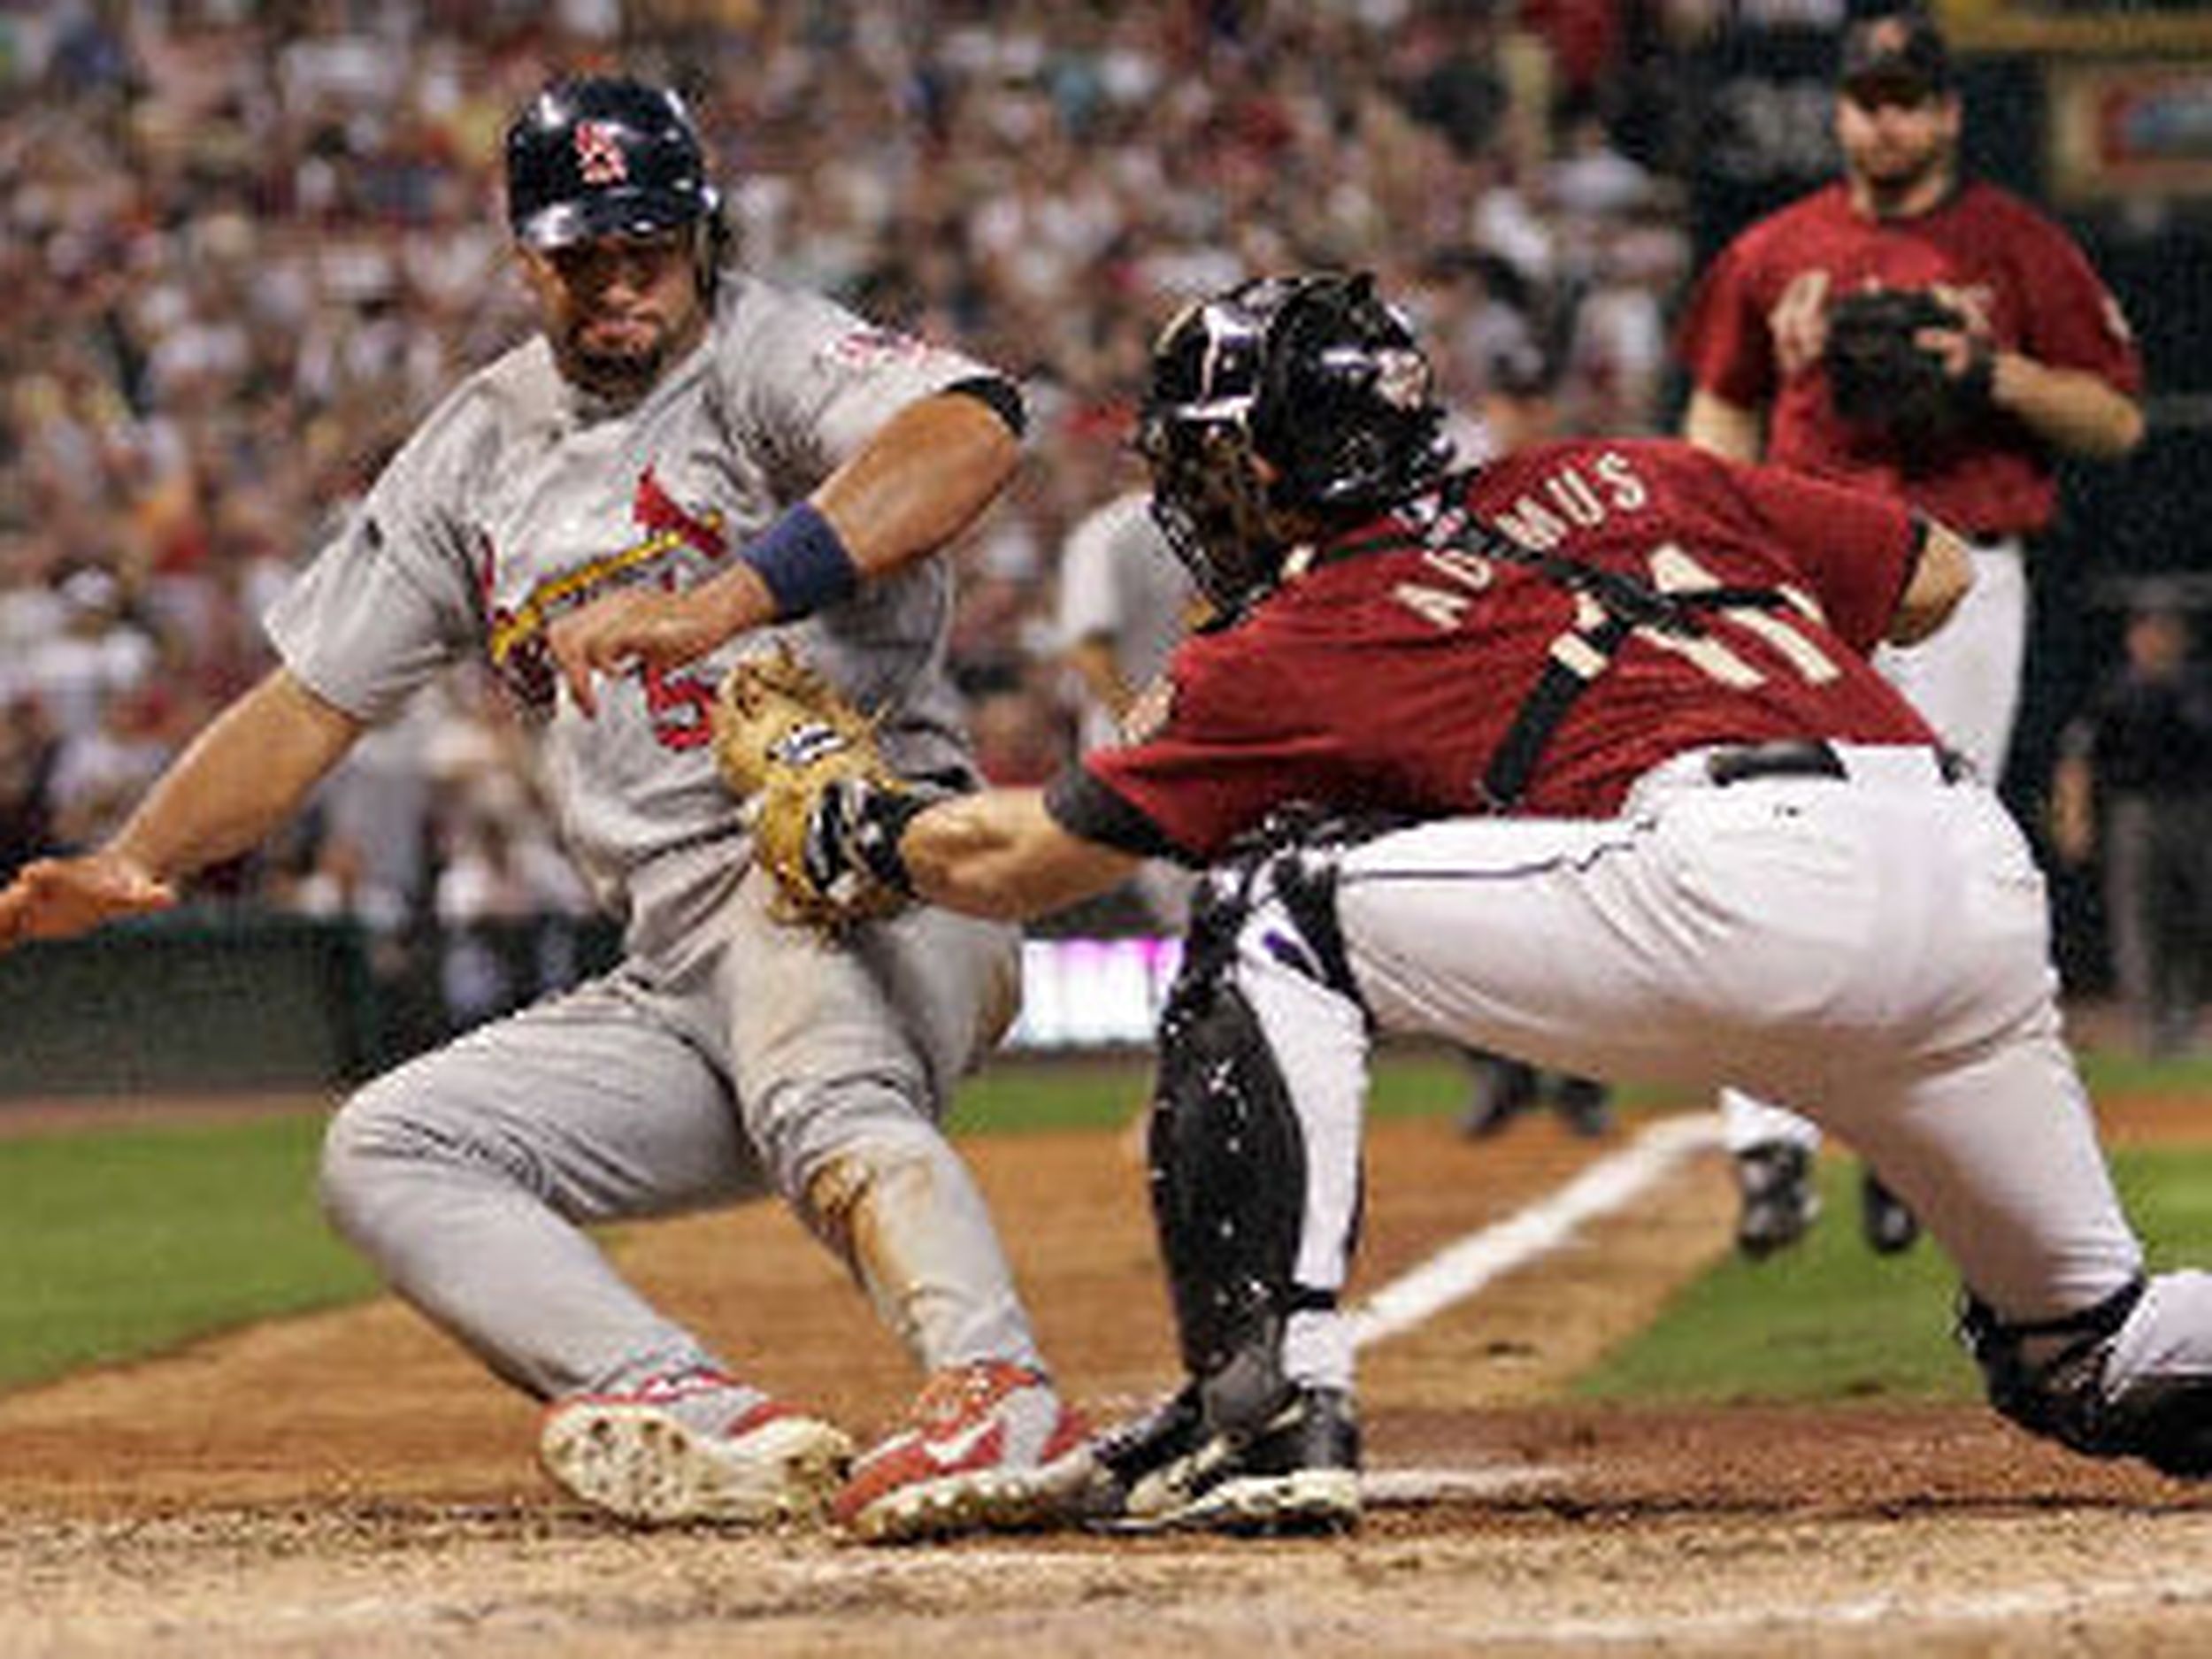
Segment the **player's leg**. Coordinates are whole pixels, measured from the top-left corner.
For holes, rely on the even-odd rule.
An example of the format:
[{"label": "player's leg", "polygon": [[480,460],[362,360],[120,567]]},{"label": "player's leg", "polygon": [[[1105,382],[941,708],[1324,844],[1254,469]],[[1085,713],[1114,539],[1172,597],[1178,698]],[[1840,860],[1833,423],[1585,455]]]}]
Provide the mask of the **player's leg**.
[{"label": "player's leg", "polygon": [[2212,910],[2208,910],[2206,834],[2212,833],[2212,813],[2193,799],[2147,801],[2151,901],[2148,910],[2150,977],[2154,1011],[2149,1051],[2162,1057],[2186,1052],[2193,1043],[2201,993],[2195,958],[2203,940],[2212,936]]},{"label": "player's leg", "polygon": [[1336,963],[1328,856],[1289,852],[1216,874],[1198,900],[1183,966],[1164,1016],[1148,1148],[1156,1233],[1168,1276],[1189,1386],[1154,1412],[1102,1437],[1096,1448],[1130,1525],[1239,1531],[1336,1530],[1357,1520],[1359,1436],[1352,1403],[1353,1341],[1337,1305],[1350,1264],[1360,1202],[1360,1136],[1368,1048],[1364,1014]]},{"label": "player's leg", "polygon": [[[1648,1075],[1602,1035],[1630,1039],[1636,1057],[1696,1051],[1692,1032],[1667,1033],[1647,981],[1645,951],[1627,945],[1637,899],[1592,899],[1591,886],[1612,889],[1652,836],[1636,825],[1485,820],[1401,833],[1359,846],[1294,848],[1217,874],[1208,883],[1163,1028],[1153,1143],[1155,1213],[1192,1386],[1163,1409],[1103,1440],[1100,1456],[1125,1488],[1129,1511],[1148,1524],[1259,1529],[1345,1525],[1357,1515],[1353,1336],[1338,1302],[1355,1245],[1370,1009],[1384,1026],[1520,1055],[1580,1074]],[[1386,980],[1379,997],[1362,1001],[1372,971]]]},{"label": "player's leg", "polygon": [[1448,1033],[1602,1073],[1658,1076],[1713,1056],[1747,1086],[1794,1102],[1858,1147],[1930,1223],[1985,1312],[1977,1343],[1998,1405],[2089,1450],[2139,1454],[2176,1469],[2212,1463],[2212,1279],[2170,1274],[2134,1297],[2142,1255],[2114,1194],[2056,1012],[2045,889],[2019,829],[1988,790],[1911,782],[1917,761],[1900,771],[1873,765],[1847,783],[1684,792],[1660,805],[1648,833],[1621,825],[1616,841],[1543,865],[1539,825],[1519,846],[1511,826],[1435,825],[1382,840],[1346,856],[1337,906],[1348,957],[1371,1011],[1386,1029]]},{"label": "player's leg", "polygon": [[2208,994],[2212,994],[2212,966],[2207,963],[2206,951],[2212,943],[2212,795],[2196,794],[2165,805],[2162,835],[2176,872],[2178,898],[2163,941],[2177,997],[2173,1031],[2177,1049],[2185,1052],[2194,1048]]},{"label": "player's leg", "polygon": [[1463,1054],[1471,1072],[1468,1098],[1459,1115],[1460,1132],[1471,1139],[1486,1139],[1502,1132],[1516,1118],[1539,1103],[1542,1079],[1536,1069],[1518,1060],[1482,1050],[1470,1049]]},{"label": "player's leg", "polygon": [[1033,1522],[1065,1509],[1090,1482],[1083,1426],[1053,1389],[981,1192],[939,1125],[955,1081],[1010,1023],[1018,999],[1018,944],[1012,930],[920,907],[837,942],[770,922],[751,883],[731,918],[732,946],[726,958],[732,1059],[746,1126],[773,1180],[810,1226],[848,1263],[882,1318],[929,1375],[908,1423],[863,1456],[834,1507],[841,1523],[864,1538],[891,1539]]},{"label": "player's leg", "polygon": [[723,1081],[633,979],[620,974],[476,1032],[397,1069],[357,1092],[334,1120],[325,1141],[321,1192],[332,1221],[399,1293],[511,1382],[550,1402],[540,1448],[549,1472],[577,1495],[634,1519],[777,1520],[819,1509],[851,1448],[842,1433],[736,1379],[695,1335],[661,1314],[620,1278],[583,1229],[588,1224],[673,1212],[765,1192]]},{"label": "player's leg", "polygon": [[1730,1155],[1740,1201],[1735,1237],[1739,1250],[1749,1259],[1761,1260],[1801,1240],[1817,1217],[1820,1208],[1813,1165],[1820,1143],[1820,1129],[1810,1119],[1739,1089],[1724,1088],[1718,1097],[1724,1142]]},{"label": "player's leg", "polygon": [[367,1084],[340,1111],[325,1139],[321,1194],[333,1222],[402,1294],[477,1352],[495,1372],[541,1397],[616,1386],[711,1360],[691,1334],[664,1317],[623,1282],[582,1229],[587,1224],[680,1211],[766,1190],[740,1133],[728,1090],[696,1050],[654,1016],[645,997],[618,976],[472,1032]]},{"label": "player's leg", "polygon": [[[1967,595],[1943,627],[1911,647],[1884,646],[1876,652],[1875,664],[1993,790],[2001,783],[2016,721],[2027,640],[2028,599],[2024,547],[2016,539],[1973,549],[1974,580]],[[1870,1168],[1862,1179],[1862,1233],[1871,1248],[1886,1255],[1907,1248],[1917,1239],[1918,1226],[1911,1211]]]},{"label": "player's leg", "polygon": [[2154,882],[2151,833],[2156,808],[2139,792],[2117,793],[2107,804],[2101,835],[2101,886],[2115,987],[2144,1054],[2156,1056],[2160,1047],[2160,987],[2154,941],[2160,923],[2158,910],[2163,899]]},{"label": "player's leg", "polygon": [[2144,1279],[2141,1253],[2114,1192],[2095,1135],[2093,1118],[2053,1011],[2008,1039],[1938,1073],[1904,1081],[1893,1102],[1862,1095],[1836,1129],[1860,1141],[1960,1267],[1968,1294],[1963,1331],[1984,1371],[1993,1404],[2024,1426],[2096,1455],[2139,1455],[2172,1473],[2212,1475],[2212,1275],[2187,1271]]},{"label": "player's leg", "polygon": [[2165,1274],[2143,1285],[2143,1255],[2110,1182],[2087,1098],[2063,1038],[2048,955],[2047,898],[2024,837],[1988,791],[1966,787],[1915,800],[1908,796],[1842,795],[1889,876],[1864,895],[1869,964],[1825,996],[1829,1060],[1796,1064],[1786,1051],[1770,1057],[1772,1077],[1880,1169],[1958,1264],[1970,1300],[1967,1328],[1997,1406],[2025,1425],[2098,1455],[2136,1455],[2177,1472],[2212,1472],[2212,1279],[2200,1273]]}]

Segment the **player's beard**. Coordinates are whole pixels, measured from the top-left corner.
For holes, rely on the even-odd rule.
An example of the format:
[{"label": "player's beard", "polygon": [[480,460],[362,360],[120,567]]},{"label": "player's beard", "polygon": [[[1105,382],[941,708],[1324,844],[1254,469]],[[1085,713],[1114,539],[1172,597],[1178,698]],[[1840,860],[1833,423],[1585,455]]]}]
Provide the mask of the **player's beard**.
[{"label": "player's beard", "polygon": [[1888,215],[1916,204],[1933,180],[1947,180],[1952,168],[1953,146],[1939,140],[1918,150],[1878,142],[1867,145],[1855,159],[1856,171],[1877,214]]},{"label": "player's beard", "polygon": [[666,369],[689,354],[703,336],[709,321],[703,298],[676,303],[672,319],[654,307],[610,313],[594,311],[570,319],[553,341],[564,375],[591,394],[621,404],[636,401],[654,386]]},{"label": "player's beard", "polygon": [[620,330],[608,329],[603,318],[585,317],[573,321],[560,342],[561,364],[569,380],[598,396],[626,403],[643,395],[657,380],[672,357],[672,332],[666,326],[650,319]]}]

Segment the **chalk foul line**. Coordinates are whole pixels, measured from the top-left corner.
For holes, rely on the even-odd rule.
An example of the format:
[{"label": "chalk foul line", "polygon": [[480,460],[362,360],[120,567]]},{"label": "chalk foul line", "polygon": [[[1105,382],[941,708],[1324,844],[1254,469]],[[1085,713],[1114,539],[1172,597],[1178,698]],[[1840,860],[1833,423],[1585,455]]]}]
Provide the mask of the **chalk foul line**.
[{"label": "chalk foul line", "polygon": [[1653,1124],[1628,1146],[1599,1159],[1555,1192],[1507,1218],[1457,1240],[1372,1294],[1348,1315],[1355,1347],[1364,1347],[1410,1330],[1500,1278],[1562,1247],[1582,1227],[1631,1203],[1658,1183],[1678,1163],[1722,1144],[1717,1114],[1701,1113],[1667,1117]]}]

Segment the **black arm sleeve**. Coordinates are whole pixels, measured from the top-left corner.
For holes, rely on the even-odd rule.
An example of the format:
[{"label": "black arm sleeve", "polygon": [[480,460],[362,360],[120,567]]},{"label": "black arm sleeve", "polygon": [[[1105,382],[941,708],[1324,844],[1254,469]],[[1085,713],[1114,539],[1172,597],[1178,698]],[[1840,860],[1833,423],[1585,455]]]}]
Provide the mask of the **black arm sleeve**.
[{"label": "black arm sleeve", "polygon": [[944,394],[969,396],[986,405],[1000,418],[1017,439],[1025,436],[1026,429],[1025,402],[1020,390],[1012,381],[997,375],[980,375],[961,380],[943,388]]},{"label": "black arm sleeve", "polygon": [[1196,867],[1204,862],[1173,842],[1150,818],[1079,764],[1064,769],[1047,788],[1044,803],[1048,815],[1063,828],[1080,838],[1145,858],[1164,858]]}]

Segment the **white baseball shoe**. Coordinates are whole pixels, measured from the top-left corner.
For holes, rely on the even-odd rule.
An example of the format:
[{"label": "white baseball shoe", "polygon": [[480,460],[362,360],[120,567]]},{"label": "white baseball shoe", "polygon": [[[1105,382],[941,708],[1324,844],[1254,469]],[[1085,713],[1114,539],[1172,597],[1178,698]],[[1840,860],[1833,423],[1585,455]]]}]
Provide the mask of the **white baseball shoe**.
[{"label": "white baseball shoe", "polygon": [[832,1509],[835,1522],[855,1538],[872,1542],[898,1542],[973,1531],[1029,1528],[1073,1521],[1083,1512],[1095,1476],[1085,1423],[1061,1400],[1042,1372],[1009,1363],[986,1360],[940,1372],[922,1389],[906,1426],[863,1455]]},{"label": "white baseball shoe", "polygon": [[555,1484],[594,1508],[633,1522],[657,1525],[705,1521],[766,1526],[820,1519],[849,1469],[856,1448],[845,1432],[718,1371],[697,1370],[649,1380],[632,1391],[571,1396],[549,1406],[541,1428],[540,1463]]}]

